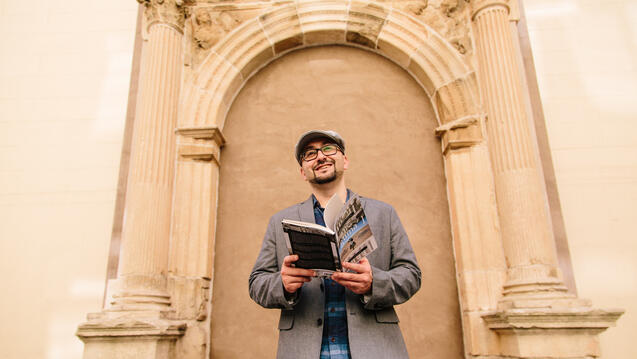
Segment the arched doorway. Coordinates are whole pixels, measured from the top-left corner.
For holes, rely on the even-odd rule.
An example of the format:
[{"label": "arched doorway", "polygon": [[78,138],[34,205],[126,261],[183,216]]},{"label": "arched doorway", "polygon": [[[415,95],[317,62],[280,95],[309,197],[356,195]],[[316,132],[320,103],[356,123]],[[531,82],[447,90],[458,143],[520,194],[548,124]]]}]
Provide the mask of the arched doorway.
[{"label": "arched doorway", "polygon": [[212,305],[211,357],[273,357],[276,349],[276,322],[279,311],[262,309],[250,300],[247,293],[247,279],[259,249],[268,218],[278,210],[307,198],[309,190],[298,174],[298,167],[291,152],[299,134],[310,128],[334,128],[344,136],[351,165],[348,175],[348,186],[360,194],[389,202],[396,208],[410,237],[423,272],[422,290],[407,303],[397,308],[410,355],[420,358],[459,358],[463,356],[462,336],[443,163],[439,141],[434,135],[437,124],[429,97],[407,72],[381,56],[352,47],[326,46],[295,51],[273,62],[248,81],[234,102],[226,118],[224,132],[227,142],[222,152]]}]

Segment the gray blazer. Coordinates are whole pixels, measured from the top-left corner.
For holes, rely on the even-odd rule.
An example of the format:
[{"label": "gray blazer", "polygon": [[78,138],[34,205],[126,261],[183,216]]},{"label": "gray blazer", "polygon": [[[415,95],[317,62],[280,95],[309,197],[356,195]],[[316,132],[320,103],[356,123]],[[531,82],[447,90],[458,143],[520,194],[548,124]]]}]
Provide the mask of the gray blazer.
[{"label": "gray blazer", "polygon": [[[398,324],[399,320],[393,306],[405,302],[420,288],[421,273],[407,236],[393,207],[377,200],[361,197],[361,201],[373,233],[378,243],[378,248],[368,256],[372,269],[373,280],[371,295],[364,304],[361,296],[346,289],[346,303],[349,344],[352,358],[407,358],[408,354]],[[290,302],[285,298],[280,273],[283,258],[288,255],[281,219],[299,220],[314,223],[313,201],[311,196],[307,200],[283,210],[271,217],[260,252],[249,279],[250,296],[255,302],[266,308],[280,308],[279,337],[277,358],[316,358],[320,356],[325,300],[322,280],[317,278],[304,284],[295,300]]]}]

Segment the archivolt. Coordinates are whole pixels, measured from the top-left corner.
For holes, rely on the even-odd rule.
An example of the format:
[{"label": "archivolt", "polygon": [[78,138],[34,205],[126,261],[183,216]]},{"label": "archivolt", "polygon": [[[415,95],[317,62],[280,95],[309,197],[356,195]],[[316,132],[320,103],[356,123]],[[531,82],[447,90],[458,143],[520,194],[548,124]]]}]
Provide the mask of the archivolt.
[{"label": "archivolt", "polygon": [[290,51],[312,46],[327,45],[344,45],[360,47],[379,54],[388,58],[412,74],[429,95],[437,113],[439,123],[444,124],[458,119],[480,116],[479,101],[474,71],[468,68],[451,45],[427,25],[404,13],[378,3],[349,0],[320,0],[298,1],[272,7],[261,15],[243,23],[215,45],[195,76],[183,87],[179,127],[200,127],[217,126],[222,131],[227,112],[233,99],[247,80],[263,66]]}]

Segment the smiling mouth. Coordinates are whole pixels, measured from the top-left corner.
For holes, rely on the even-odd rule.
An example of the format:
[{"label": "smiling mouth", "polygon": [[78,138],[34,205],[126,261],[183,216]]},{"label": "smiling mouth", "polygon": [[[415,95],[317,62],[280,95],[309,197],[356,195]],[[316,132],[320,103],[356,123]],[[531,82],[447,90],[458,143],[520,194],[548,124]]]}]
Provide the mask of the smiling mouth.
[{"label": "smiling mouth", "polygon": [[314,167],[314,171],[319,171],[327,167],[332,165],[332,163],[324,163],[322,164],[321,164],[315,168]]}]

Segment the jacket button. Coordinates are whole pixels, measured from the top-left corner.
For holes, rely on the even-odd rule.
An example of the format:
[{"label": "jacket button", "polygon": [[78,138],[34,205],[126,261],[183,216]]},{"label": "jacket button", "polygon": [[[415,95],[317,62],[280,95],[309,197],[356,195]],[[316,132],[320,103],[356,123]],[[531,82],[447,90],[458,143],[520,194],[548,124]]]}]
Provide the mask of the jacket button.
[{"label": "jacket button", "polygon": [[317,326],[318,326],[322,325],[323,321],[320,317],[318,320],[317,318]]}]

